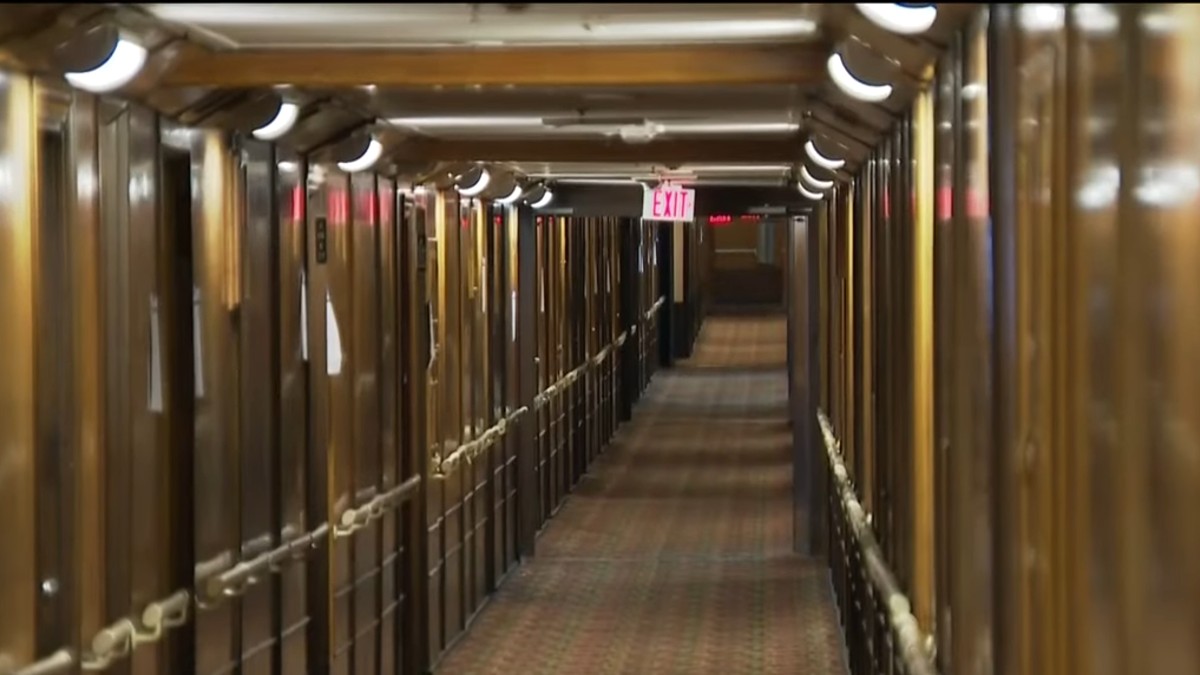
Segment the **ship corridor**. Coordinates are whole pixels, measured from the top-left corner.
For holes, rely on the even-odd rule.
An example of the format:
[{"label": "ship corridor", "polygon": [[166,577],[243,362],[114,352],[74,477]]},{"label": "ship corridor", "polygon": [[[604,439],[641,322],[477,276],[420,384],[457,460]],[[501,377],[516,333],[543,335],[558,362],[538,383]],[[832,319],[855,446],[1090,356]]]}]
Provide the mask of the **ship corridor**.
[{"label": "ship corridor", "polygon": [[1200,3],[290,3],[0,3],[0,675],[1200,675],[1200,264]]},{"label": "ship corridor", "polygon": [[726,673],[800,672],[813,675],[843,674],[841,636],[825,563],[793,553],[791,430],[787,421],[786,320],[780,315],[709,316],[703,324],[693,356],[658,374],[636,411],[541,534],[536,558],[514,571],[438,668],[440,675],[500,673]]}]

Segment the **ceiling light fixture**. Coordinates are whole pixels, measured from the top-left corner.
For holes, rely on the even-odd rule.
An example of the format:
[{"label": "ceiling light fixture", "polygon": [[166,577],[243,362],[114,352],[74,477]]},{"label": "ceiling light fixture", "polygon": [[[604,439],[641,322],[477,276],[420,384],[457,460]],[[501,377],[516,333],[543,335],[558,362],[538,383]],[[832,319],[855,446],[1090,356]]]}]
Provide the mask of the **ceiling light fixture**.
[{"label": "ceiling light fixture", "polygon": [[1018,22],[1021,27],[1030,32],[1037,33],[1051,32],[1060,30],[1065,26],[1066,8],[1065,4],[1049,3],[1028,3],[1019,5],[1018,16]]},{"label": "ceiling light fixture", "polygon": [[933,24],[937,17],[937,7],[932,4],[920,6],[905,5],[898,3],[855,3],[858,10],[868,19],[877,25],[887,30],[904,35],[916,35],[927,31]]},{"label": "ceiling light fixture", "polygon": [[680,123],[669,123],[661,125],[663,132],[673,134],[696,133],[784,133],[793,132],[799,129],[799,124],[792,122],[746,122],[712,123],[699,122],[693,123],[682,122]]},{"label": "ceiling light fixture", "polygon": [[[491,175],[485,167],[477,167],[460,176],[455,180],[461,183],[455,186],[461,196],[472,197],[481,193],[489,186]],[[462,183],[468,183],[466,187],[461,186]]]},{"label": "ceiling light fixture", "polygon": [[782,172],[790,169],[792,165],[779,163],[781,164],[735,164],[723,165],[719,164],[711,165],[685,164],[675,168],[665,168],[664,173],[682,172],[687,173],[705,172],[718,173],[759,173]]},{"label": "ceiling light fixture", "polygon": [[801,195],[811,200],[818,201],[823,200],[824,195],[820,193],[808,190],[803,184],[797,182],[797,188]]},{"label": "ceiling light fixture", "polygon": [[583,132],[620,134],[629,128],[633,134],[649,132],[653,135],[664,133],[681,134],[766,133],[789,133],[799,129],[799,123],[787,121],[726,121],[656,122],[647,120],[639,124],[603,123],[604,119],[594,119],[586,117],[565,119],[522,116],[448,116],[444,117],[395,117],[387,119],[390,124],[401,127],[423,129],[491,129],[498,128],[519,129],[526,128],[550,131],[560,130],[575,133]]},{"label": "ceiling light fixture", "polygon": [[541,117],[489,117],[449,116],[447,117],[401,117],[389,118],[388,122],[396,126],[426,128],[479,127],[485,128],[498,127],[542,127],[543,121]]},{"label": "ceiling light fixture", "polygon": [[592,23],[590,33],[605,41],[622,41],[652,39],[657,41],[687,39],[723,39],[790,36],[812,34],[818,27],[813,20],[803,18],[785,19],[766,18],[761,19],[683,21],[671,21]]},{"label": "ceiling light fixture", "polygon": [[373,137],[368,137],[366,147],[362,147],[363,138],[351,139],[341,146],[341,156],[352,156],[356,145],[360,152],[354,159],[336,162],[338,169],[347,173],[357,173],[371,168],[382,157],[383,145]]},{"label": "ceiling light fixture", "polygon": [[563,184],[576,185],[604,185],[634,187],[640,185],[639,180],[656,180],[658,177],[652,174],[637,174],[632,176],[621,178],[614,177],[606,178],[557,178],[556,182]]},{"label": "ceiling light fixture", "polygon": [[520,184],[514,185],[514,187],[512,192],[506,197],[494,200],[497,204],[506,206],[514,203],[521,197],[524,191]]},{"label": "ceiling light fixture", "polygon": [[551,190],[547,188],[540,199],[530,205],[534,209],[540,209],[550,204],[553,198],[553,194]]},{"label": "ceiling light fixture", "polygon": [[800,179],[810,187],[819,191],[827,190],[833,186],[833,181],[820,180],[815,177],[809,172],[808,167],[802,165],[800,169]]},{"label": "ceiling light fixture", "polygon": [[145,47],[121,35],[119,30],[112,26],[105,25],[94,28],[58,48],[56,56],[65,66],[64,77],[72,86],[93,93],[107,93],[119,89],[132,81],[145,65],[149,54]]},{"label": "ceiling light fixture", "polygon": [[891,96],[894,88],[889,84],[875,85],[864,82],[850,72],[840,54],[836,53],[830,55],[827,64],[829,74],[834,83],[842,92],[851,97],[864,102],[877,103],[883,102]]},{"label": "ceiling light fixture", "polygon": [[809,159],[819,166],[830,171],[834,171],[842,168],[846,163],[844,159],[836,159],[827,157],[819,152],[815,145],[814,141],[810,139],[805,143],[804,150]]},{"label": "ceiling light fixture", "polygon": [[280,138],[291,130],[298,118],[300,108],[296,103],[281,101],[278,110],[273,118],[265,124],[251,132],[255,138],[265,141],[272,141]]}]

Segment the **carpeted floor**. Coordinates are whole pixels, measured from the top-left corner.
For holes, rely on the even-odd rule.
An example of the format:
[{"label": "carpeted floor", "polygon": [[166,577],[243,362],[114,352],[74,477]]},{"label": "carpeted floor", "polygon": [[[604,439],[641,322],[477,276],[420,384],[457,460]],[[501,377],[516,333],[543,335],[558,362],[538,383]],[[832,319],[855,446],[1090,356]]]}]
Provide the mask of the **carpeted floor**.
[{"label": "carpeted floor", "polygon": [[842,643],[824,564],[791,554],[790,435],[786,420],[785,327],[783,317],[709,317],[692,359],[659,374],[634,416],[539,539],[535,559],[514,572],[438,670],[440,675],[547,674],[695,674],[786,673],[800,675],[843,675]]}]

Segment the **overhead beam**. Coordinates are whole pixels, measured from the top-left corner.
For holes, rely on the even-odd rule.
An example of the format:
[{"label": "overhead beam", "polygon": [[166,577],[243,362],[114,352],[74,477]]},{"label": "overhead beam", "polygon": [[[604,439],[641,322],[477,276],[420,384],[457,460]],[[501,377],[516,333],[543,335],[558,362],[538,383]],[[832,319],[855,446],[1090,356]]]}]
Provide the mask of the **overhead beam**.
[{"label": "overhead beam", "polygon": [[736,138],[669,139],[642,144],[629,144],[616,139],[578,140],[553,139],[479,140],[410,139],[395,147],[391,154],[398,160],[422,162],[436,161],[547,162],[596,162],[678,164],[687,163],[775,163],[796,162],[800,156],[801,147],[797,136],[785,139]]},{"label": "overhead beam", "polygon": [[475,85],[554,86],[608,86],[810,84],[825,79],[824,62],[829,48],[819,44],[710,44],[677,46],[561,47],[530,47],[392,51],[372,50],[289,50],[216,52],[199,49],[185,50],[159,83],[165,86],[208,86],[259,87],[286,84],[311,87],[376,86],[426,86],[467,87]]}]

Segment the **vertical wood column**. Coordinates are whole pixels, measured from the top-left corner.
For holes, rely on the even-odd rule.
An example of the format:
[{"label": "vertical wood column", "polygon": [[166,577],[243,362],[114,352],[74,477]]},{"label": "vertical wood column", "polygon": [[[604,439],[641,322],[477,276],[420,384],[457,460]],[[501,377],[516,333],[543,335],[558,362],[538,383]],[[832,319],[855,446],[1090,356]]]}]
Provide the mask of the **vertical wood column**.
[{"label": "vertical wood column", "polygon": [[537,414],[534,409],[534,398],[537,393],[537,369],[533,366],[535,355],[537,304],[537,233],[534,215],[527,207],[520,207],[518,214],[516,239],[517,249],[517,343],[518,365],[516,372],[518,387],[517,407],[526,407],[527,411],[518,427],[518,495],[519,520],[518,533],[519,551],[522,558],[535,555],[535,541],[540,518],[538,476]]},{"label": "vertical wood column", "polygon": [[35,418],[34,377],[34,319],[36,231],[35,189],[37,115],[33,82],[23,76],[0,73],[0,184],[0,370],[0,449],[6,469],[0,473],[0,528],[5,534],[5,551],[0,557],[0,598],[5,608],[0,614],[0,667],[21,667],[35,658],[35,513],[34,438]]},{"label": "vertical wood column", "polygon": [[931,629],[934,615],[933,593],[934,583],[934,518],[933,353],[933,233],[934,120],[932,91],[926,90],[919,94],[914,104],[913,120],[914,214],[910,239],[912,324],[911,436],[912,478],[911,492],[912,538],[912,599],[914,614],[923,630]]}]

